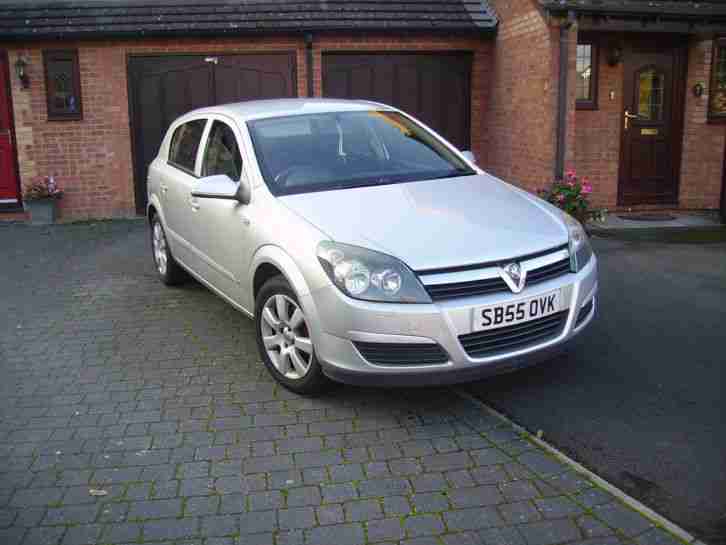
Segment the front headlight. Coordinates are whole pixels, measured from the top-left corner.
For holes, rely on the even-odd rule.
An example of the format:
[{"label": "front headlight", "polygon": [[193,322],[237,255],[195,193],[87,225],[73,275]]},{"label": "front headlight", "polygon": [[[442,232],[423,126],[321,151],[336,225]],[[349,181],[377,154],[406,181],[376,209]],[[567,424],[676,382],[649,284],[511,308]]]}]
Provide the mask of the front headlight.
[{"label": "front headlight", "polygon": [[589,237],[580,223],[568,214],[563,212],[562,215],[569,232],[569,241],[570,263],[571,271],[576,273],[584,267],[590,259],[592,255],[592,249],[589,241]]},{"label": "front headlight", "polygon": [[370,301],[405,303],[432,303],[430,297],[412,271],[398,259],[381,253],[355,246],[327,241],[323,241],[318,245],[317,256],[323,268],[333,283],[345,294],[353,298]]}]

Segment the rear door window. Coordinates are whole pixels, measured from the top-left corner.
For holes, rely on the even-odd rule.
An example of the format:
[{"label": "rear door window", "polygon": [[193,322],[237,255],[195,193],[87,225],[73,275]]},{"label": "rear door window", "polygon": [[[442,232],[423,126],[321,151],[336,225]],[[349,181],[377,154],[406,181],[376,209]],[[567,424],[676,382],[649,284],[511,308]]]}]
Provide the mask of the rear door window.
[{"label": "rear door window", "polygon": [[206,119],[198,119],[187,122],[181,125],[175,130],[171,141],[169,155],[169,163],[194,175],[194,170],[197,154],[206,123]]}]

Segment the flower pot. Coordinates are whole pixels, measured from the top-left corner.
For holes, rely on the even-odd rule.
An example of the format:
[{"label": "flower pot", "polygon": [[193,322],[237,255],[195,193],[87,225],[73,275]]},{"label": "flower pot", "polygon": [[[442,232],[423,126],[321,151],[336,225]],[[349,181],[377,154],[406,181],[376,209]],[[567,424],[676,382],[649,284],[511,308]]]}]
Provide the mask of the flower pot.
[{"label": "flower pot", "polygon": [[53,224],[56,219],[56,214],[57,200],[52,198],[48,198],[46,199],[42,199],[25,201],[25,208],[29,211],[31,223],[33,225],[44,225]]}]

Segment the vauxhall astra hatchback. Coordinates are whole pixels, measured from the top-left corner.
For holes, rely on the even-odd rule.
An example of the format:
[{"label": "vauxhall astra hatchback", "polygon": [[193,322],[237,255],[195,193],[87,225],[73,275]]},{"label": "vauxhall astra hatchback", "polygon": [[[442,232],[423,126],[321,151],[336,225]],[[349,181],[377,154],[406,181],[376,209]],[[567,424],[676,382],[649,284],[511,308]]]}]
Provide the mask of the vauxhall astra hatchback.
[{"label": "vauxhall astra hatchback", "polygon": [[316,393],[331,379],[340,382],[382,386],[456,383],[519,368],[550,357],[587,326],[596,312],[597,264],[585,231],[576,220],[542,200],[482,171],[470,152],[461,152],[419,120],[384,104],[360,101],[297,99],[247,102],[195,110],[172,122],[149,169],[148,210],[155,267],[163,283],[176,284],[190,275],[255,321],[256,338],[262,362],[277,381],[297,393]]}]

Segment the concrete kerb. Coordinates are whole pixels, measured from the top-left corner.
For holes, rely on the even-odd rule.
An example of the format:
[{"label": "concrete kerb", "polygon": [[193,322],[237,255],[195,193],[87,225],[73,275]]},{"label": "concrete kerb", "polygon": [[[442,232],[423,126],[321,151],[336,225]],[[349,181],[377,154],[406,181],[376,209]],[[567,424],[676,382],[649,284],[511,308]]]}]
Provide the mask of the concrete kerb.
[{"label": "concrete kerb", "polygon": [[657,526],[668,532],[681,541],[690,545],[706,545],[705,543],[697,539],[681,527],[654,511],[623,491],[597,475],[556,448],[527,430],[506,416],[460,388],[452,388],[452,392],[478,406],[514,429],[524,437],[541,448],[561,462],[569,466],[578,473],[582,475],[599,487],[609,493],[622,503],[646,517]]}]

